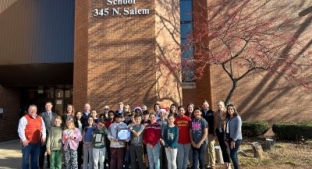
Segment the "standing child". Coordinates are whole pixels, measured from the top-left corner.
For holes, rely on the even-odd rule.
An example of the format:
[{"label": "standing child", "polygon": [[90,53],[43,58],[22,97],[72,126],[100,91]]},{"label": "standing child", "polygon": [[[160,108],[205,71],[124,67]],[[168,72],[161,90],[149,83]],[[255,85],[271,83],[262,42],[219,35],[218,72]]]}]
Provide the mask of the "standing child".
[{"label": "standing child", "polygon": [[92,148],[93,132],[94,126],[93,128],[94,120],[92,117],[89,117],[88,120],[88,126],[85,127],[83,133],[83,152],[83,169],[92,169],[93,167]]},{"label": "standing child", "polygon": [[160,159],[160,168],[165,168],[168,164],[166,156],[165,148],[164,143],[163,136],[162,138],[164,131],[164,130],[167,126],[168,122],[167,117],[167,113],[165,109],[159,109],[158,112],[157,112],[160,118],[156,121],[160,124],[161,128],[161,137],[160,142],[161,144],[159,157]]},{"label": "standing child", "polygon": [[[150,122],[149,118],[149,114],[150,114],[148,110],[144,110],[143,113],[142,119],[143,117],[141,124],[145,125],[143,126],[146,127]],[[143,144],[143,150],[144,156],[145,166],[148,167],[149,167],[149,163],[147,153],[147,149],[146,144]]]},{"label": "standing child", "polygon": [[[129,142],[126,142],[125,145],[125,152],[124,169],[129,169],[130,163],[131,162],[130,159],[130,153],[129,146],[130,146]],[[123,121],[127,126],[133,122],[133,114],[135,114],[128,111],[125,111],[124,116],[124,121]],[[129,106],[128,104],[127,106]],[[126,110],[125,108],[124,110]]]},{"label": "standing child", "polygon": [[110,162],[110,169],[122,169],[123,167],[124,156],[125,152],[124,153],[125,145],[125,141],[119,141],[117,135],[118,129],[127,128],[127,125],[123,122],[122,121],[122,114],[118,113],[115,116],[115,122],[110,125],[108,135],[108,139],[111,141],[110,146],[111,157]]},{"label": "standing child", "polygon": [[190,117],[185,115],[185,109],[183,106],[179,106],[178,109],[179,114],[176,118],[174,124],[178,127],[179,131],[178,144],[178,149],[177,164],[178,169],[187,169],[189,154],[191,146],[190,133],[189,135],[190,129],[189,131],[191,121]]},{"label": "standing child", "polygon": [[199,108],[195,108],[194,111],[194,120],[193,118],[190,127],[190,135],[193,153],[193,164],[192,169],[198,169],[198,161],[200,165],[199,168],[202,169],[206,168],[206,166],[204,166],[204,153],[205,153],[208,140],[207,141],[208,129],[208,124],[206,120],[201,116],[202,114],[201,110]]},{"label": "standing child", "polygon": [[175,118],[173,117],[176,116],[172,113],[173,114],[169,114],[168,119],[168,126],[164,128],[163,138],[165,145],[165,150],[168,163],[168,169],[177,169],[176,161],[178,144],[178,137],[179,133],[178,131],[178,127],[174,125]]},{"label": "standing child", "polygon": [[[75,116],[74,121],[75,127],[79,129],[80,133],[83,133],[83,128],[84,128],[82,120],[82,112],[77,112]],[[77,150],[78,156],[78,169],[80,169],[82,164],[83,147],[83,142],[81,141],[80,140],[79,145]]]},{"label": "standing child", "polygon": [[62,167],[62,130],[61,126],[62,122],[62,118],[61,116],[57,116],[55,119],[54,123],[55,127],[52,127],[50,131],[49,130],[49,135],[47,141],[47,146],[46,144],[47,150],[47,154],[50,155],[50,169],[61,169]]},{"label": "standing child", "polygon": [[[108,114],[109,120],[108,120],[104,123],[106,128],[109,129],[110,125],[114,122],[114,118],[115,114],[114,111],[110,110],[109,110]],[[109,166],[110,160],[110,153],[111,155],[110,150],[110,140],[106,137],[107,138],[106,141],[106,148],[107,146],[106,150],[107,152],[106,161],[105,159],[106,164],[104,164]]]},{"label": "standing child", "polygon": [[78,161],[77,163],[78,155],[77,150],[80,140],[81,142],[82,137],[80,132],[78,128],[76,128],[73,120],[72,119],[68,119],[66,122],[66,127],[63,132],[62,141],[63,145],[64,143],[64,147],[65,161],[66,169],[78,169]]},{"label": "standing child", "polygon": [[94,169],[99,169],[98,167],[98,163],[100,163],[100,169],[104,169],[105,154],[106,150],[105,145],[105,138],[108,132],[107,128],[105,126],[102,122],[99,122],[97,126],[98,127],[94,129],[93,136],[93,163]]},{"label": "standing child", "polygon": [[[134,123],[133,123],[128,126],[132,134],[131,135],[130,145],[131,169],[137,169],[137,168],[141,169],[145,169],[145,166],[143,162],[143,134],[144,126],[145,125],[141,124],[141,114],[135,114],[134,119]],[[137,163],[138,163],[139,167],[137,167]]]},{"label": "standing child", "polygon": [[160,124],[156,121],[156,115],[155,113],[151,113],[149,117],[150,117],[150,124],[148,124],[145,128],[143,137],[144,139],[144,143],[146,144],[148,157],[149,163],[149,168],[152,169],[160,169],[160,162],[159,158],[160,148],[161,128]]},{"label": "standing child", "polygon": [[91,113],[91,117],[92,117],[94,121],[93,125],[94,127],[97,126],[97,125],[100,120],[98,117],[97,111],[96,110],[92,110]]}]

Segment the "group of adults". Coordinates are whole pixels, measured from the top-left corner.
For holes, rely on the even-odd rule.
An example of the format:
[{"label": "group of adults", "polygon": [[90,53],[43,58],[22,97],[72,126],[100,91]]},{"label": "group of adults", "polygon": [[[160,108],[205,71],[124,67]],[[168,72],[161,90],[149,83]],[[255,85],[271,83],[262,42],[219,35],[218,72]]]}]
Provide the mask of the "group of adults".
[{"label": "group of adults", "polygon": [[[161,126],[162,137],[164,131],[168,125],[168,115],[174,115],[174,124],[178,127],[177,140],[177,153],[176,158],[172,161],[177,164],[177,169],[185,169],[189,168],[196,169],[199,167],[201,169],[208,168],[215,169],[216,165],[215,146],[217,141],[220,146],[225,164],[224,168],[231,169],[232,165],[235,169],[240,169],[237,155],[239,147],[242,141],[242,133],[241,131],[242,121],[234,105],[229,103],[226,107],[222,101],[217,102],[218,109],[215,111],[210,110],[208,101],[203,101],[201,108],[197,107],[191,103],[186,106],[177,106],[173,104],[167,109],[162,108],[160,104],[156,103],[153,108],[154,121]],[[47,150],[46,143],[49,132],[54,125],[54,122],[58,115],[52,111],[53,104],[50,102],[45,103],[45,111],[38,114],[36,105],[30,105],[27,113],[20,119],[18,127],[18,134],[20,138],[22,146],[22,169],[28,169],[30,164],[32,169],[44,168],[44,164],[45,154]],[[103,122],[108,129],[115,120],[114,116],[123,118],[123,121],[129,115],[129,119],[133,122],[136,113],[141,113],[142,117],[142,124],[150,123],[149,112],[146,106],[136,107],[132,111],[129,105],[124,105],[123,102],[118,102],[118,110],[111,111],[108,105],[104,105],[104,112],[95,115],[94,119],[98,119],[98,122]],[[85,103],[83,112],[75,112],[73,105],[67,105],[67,111],[61,116],[64,123],[70,119],[74,120],[77,116],[81,116],[81,123],[75,125],[82,133],[84,128],[88,126],[88,122],[90,115],[92,118],[91,104]],[[156,159],[160,158],[161,168],[167,168],[168,162],[165,151],[157,153]],[[92,160],[87,158],[82,160],[81,157],[82,150],[78,151],[78,163],[79,169],[83,161]],[[160,167],[146,163],[150,169],[157,169]],[[48,153],[47,158],[47,168],[50,168],[50,158]],[[160,138],[157,142],[160,146],[165,144],[160,144],[165,138]],[[150,161],[146,157],[145,162]],[[129,168],[129,164],[123,166]]]}]

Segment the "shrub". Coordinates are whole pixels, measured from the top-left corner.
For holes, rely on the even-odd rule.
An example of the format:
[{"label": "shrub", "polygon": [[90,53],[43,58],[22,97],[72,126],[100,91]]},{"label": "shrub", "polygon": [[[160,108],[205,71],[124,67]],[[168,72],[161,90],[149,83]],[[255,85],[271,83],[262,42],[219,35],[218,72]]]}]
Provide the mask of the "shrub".
[{"label": "shrub", "polygon": [[243,136],[250,137],[256,137],[262,135],[268,131],[270,127],[269,126],[268,122],[260,121],[244,121],[242,125],[242,132]]},{"label": "shrub", "polygon": [[290,122],[280,122],[282,123],[277,123],[273,124],[272,129],[275,134],[277,138],[287,140],[293,140],[298,141],[304,139],[311,139],[312,137],[312,122],[302,122],[298,123]]}]

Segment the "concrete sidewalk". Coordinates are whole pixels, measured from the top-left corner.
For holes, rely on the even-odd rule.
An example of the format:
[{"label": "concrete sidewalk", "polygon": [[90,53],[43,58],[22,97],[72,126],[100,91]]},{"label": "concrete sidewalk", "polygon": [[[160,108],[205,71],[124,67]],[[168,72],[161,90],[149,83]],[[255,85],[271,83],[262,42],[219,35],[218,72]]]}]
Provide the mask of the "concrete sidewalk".
[{"label": "concrete sidewalk", "polygon": [[22,156],[21,149],[20,145],[19,140],[11,140],[13,141],[1,142],[0,143],[0,169],[20,169],[21,167],[21,160]]}]

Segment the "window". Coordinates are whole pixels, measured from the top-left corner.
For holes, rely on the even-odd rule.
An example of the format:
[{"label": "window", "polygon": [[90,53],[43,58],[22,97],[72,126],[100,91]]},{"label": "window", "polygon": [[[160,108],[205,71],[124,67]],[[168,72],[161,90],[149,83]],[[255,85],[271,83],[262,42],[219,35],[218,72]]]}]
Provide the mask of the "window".
[{"label": "window", "polygon": [[181,60],[182,58],[182,81],[185,82],[190,82],[194,81],[194,73],[193,54],[193,43],[189,41],[188,40],[188,36],[192,36],[193,24],[192,22],[193,20],[192,14],[193,8],[192,6],[193,0],[180,0],[180,26],[181,40],[181,44],[182,48],[181,49],[182,55]]}]

